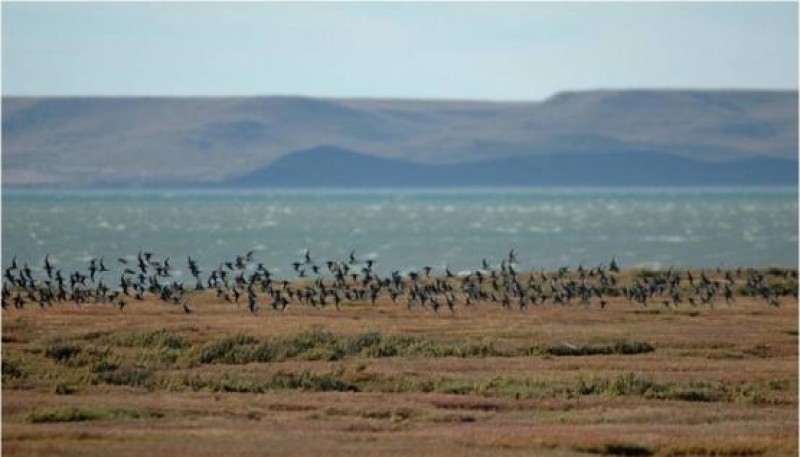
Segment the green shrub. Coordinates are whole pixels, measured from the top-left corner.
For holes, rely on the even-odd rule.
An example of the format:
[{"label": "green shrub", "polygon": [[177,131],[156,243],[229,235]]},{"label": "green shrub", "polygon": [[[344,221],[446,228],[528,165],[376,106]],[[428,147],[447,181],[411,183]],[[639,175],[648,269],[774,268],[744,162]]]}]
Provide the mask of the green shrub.
[{"label": "green shrub", "polygon": [[192,350],[190,360],[200,364],[243,364],[257,362],[261,363],[290,360],[315,360],[334,361],[349,358],[418,357],[433,358],[452,357],[469,358],[547,355],[565,356],[607,354],[637,354],[651,352],[656,349],[648,343],[633,341],[620,341],[604,344],[571,345],[565,344],[546,347],[539,345],[527,346],[515,349],[499,349],[490,341],[455,343],[439,341],[410,335],[384,334],[377,332],[368,332],[348,337],[318,330],[314,330],[292,335],[266,339],[260,339],[247,334],[240,333],[224,336]]},{"label": "green shrub", "polygon": [[189,345],[183,336],[164,329],[150,331],[137,331],[118,336],[113,341],[120,346],[146,348],[155,348],[174,349],[179,350],[187,348]]},{"label": "green shrub", "polygon": [[259,341],[253,336],[241,333],[237,333],[206,344],[199,351],[198,362],[205,364],[215,363],[238,364],[248,363],[254,361]]},{"label": "green shrub", "polygon": [[74,407],[67,408],[57,408],[31,413],[28,417],[29,421],[33,423],[71,422],[98,420],[103,417],[98,411],[78,408]]},{"label": "green shrub", "polygon": [[648,343],[642,342],[638,342],[618,341],[610,344],[595,344],[579,345],[563,344],[551,346],[547,348],[547,353],[556,356],[574,356],[618,354],[631,355],[651,352],[656,349]]},{"label": "green shrub", "polygon": [[637,376],[633,373],[628,373],[620,375],[615,378],[605,386],[604,392],[611,395],[643,395],[650,391],[658,388],[658,386],[649,379]]},{"label": "green shrub", "polygon": [[81,348],[75,345],[58,343],[53,343],[48,345],[45,351],[45,356],[58,362],[65,362],[80,354]]},{"label": "green shrub", "polygon": [[5,382],[12,379],[17,379],[24,378],[25,374],[20,363],[14,359],[4,356],[2,358],[2,381]]},{"label": "green shrub", "polygon": [[372,331],[371,332],[367,332],[348,339],[344,346],[348,354],[356,354],[368,349],[379,346],[387,340],[381,333]]},{"label": "green shrub", "polygon": [[77,390],[77,388],[69,384],[63,383],[58,383],[54,389],[54,393],[58,395],[69,395],[74,394]]},{"label": "green shrub", "polygon": [[106,408],[102,407],[90,408],[86,407],[82,408],[76,407],[57,407],[33,412],[28,415],[28,421],[34,423],[76,422],[98,420],[123,419],[158,418],[163,417],[162,413],[153,411],[122,408]]},{"label": "green shrub", "polygon": [[612,378],[603,378],[579,379],[576,385],[566,392],[572,395],[642,396],[649,399],[704,402],[734,401],[736,389],[731,390],[723,384],[713,384],[701,382],[679,383],[659,383],[648,378],[639,376],[633,373],[626,373]]},{"label": "green shrub", "polygon": [[620,442],[612,442],[610,443],[606,443],[586,445],[578,445],[572,446],[575,451],[597,454],[620,456],[650,456],[654,454],[655,450],[649,446],[634,443]]},{"label": "green shrub", "polygon": [[298,374],[283,372],[279,372],[264,378],[240,377],[226,374],[220,377],[203,376],[196,374],[183,376],[179,378],[166,381],[167,387],[173,390],[179,390],[187,388],[193,391],[209,390],[215,392],[260,393],[271,391],[294,390],[317,392],[337,391],[344,392],[351,391],[356,392],[360,390],[357,385],[341,378],[330,374],[314,374],[307,371]]},{"label": "green shrub", "polygon": [[615,342],[613,345],[613,352],[617,354],[637,354],[653,352],[656,349],[651,345],[649,343],[636,341],[632,342],[624,341],[619,342]]},{"label": "green shrub", "polygon": [[705,388],[699,387],[695,388],[689,387],[683,387],[668,391],[666,398],[672,400],[699,402],[716,402],[722,399],[723,395],[720,391],[712,388]]},{"label": "green shrub", "polygon": [[152,387],[153,370],[145,368],[122,368],[122,369],[103,371],[95,375],[96,382],[119,386],[144,387]]},{"label": "green shrub", "polygon": [[451,345],[407,335],[386,335],[376,332],[369,332],[349,337],[341,337],[328,332],[315,330],[290,336],[263,340],[244,334],[234,334],[206,344],[195,352],[195,360],[202,364],[216,363],[237,364],[291,360],[321,360],[332,361],[350,357],[363,357],[372,358],[402,356],[435,357],[483,357],[497,355],[506,355],[495,349],[491,343],[473,343],[462,345]]},{"label": "green shrub", "polygon": [[341,379],[330,376],[313,374],[307,371],[298,374],[280,372],[274,375],[270,381],[270,386],[274,388],[293,390],[300,390],[316,392],[337,391],[343,392],[348,391],[357,392],[359,390],[357,386]]}]

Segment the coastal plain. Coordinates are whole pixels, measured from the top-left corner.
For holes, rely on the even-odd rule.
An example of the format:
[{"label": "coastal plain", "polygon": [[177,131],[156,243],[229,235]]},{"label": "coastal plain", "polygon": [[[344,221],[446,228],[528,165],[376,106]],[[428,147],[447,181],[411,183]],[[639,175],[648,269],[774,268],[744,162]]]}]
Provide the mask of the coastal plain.
[{"label": "coastal plain", "polygon": [[260,455],[328,456],[415,455],[468,456],[538,455],[747,456],[798,455],[798,307],[796,295],[786,294],[773,307],[760,298],[738,293],[731,304],[720,298],[712,304],[633,303],[623,296],[609,297],[603,310],[597,302],[533,305],[522,311],[484,302],[437,312],[381,297],[374,303],[346,300],[340,309],[293,304],[281,313],[264,305],[256,315],[207,291],[190,297],[191,313],[152,297],[132,302],[122,310],[113,305],[60,303],[45,309],[32,304],[2,311],[2,452],[7,456]]}]

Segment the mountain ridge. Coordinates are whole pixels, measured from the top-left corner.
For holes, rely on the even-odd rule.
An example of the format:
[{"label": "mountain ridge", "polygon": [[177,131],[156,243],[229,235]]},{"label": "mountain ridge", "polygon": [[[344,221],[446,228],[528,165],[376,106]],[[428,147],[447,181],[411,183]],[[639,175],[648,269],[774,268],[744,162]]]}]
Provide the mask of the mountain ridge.
[{"label": "mountain ridge", "polygon": [[252,170],[261,169],[293,153],[326,144],[376,157],[424,165],[454,165],[517,157],[530,157],[576,153],[603,156],[618,152],[665,153],[704,162],[724,162],[756,157],[773,157],[797,161],[797,91],[749,90],[635,90],[566,91],[540,101],[411,100],[370,98],[336,99],[305,97],[42,97],[3,97],[3,185],[89,186],[104,182],[124,186],[149,186],[155,183],[221,185]]},{"label": "mountain ridge", "polygon": [[787,186],[797,184],[797,162],[768,158],[753,158],[721,163],[700,162],[664,153],[621,152],[602,155],[590,155],[578,153],[546,155],[531,157],[512,157],[468,163],[427,165],[377,157],[332,146],[322,146],[292,153],[264,167],[227,180],[220,186],[227,187],[415,187],[516,186],[719,186],[742,184],[760,186]]}]

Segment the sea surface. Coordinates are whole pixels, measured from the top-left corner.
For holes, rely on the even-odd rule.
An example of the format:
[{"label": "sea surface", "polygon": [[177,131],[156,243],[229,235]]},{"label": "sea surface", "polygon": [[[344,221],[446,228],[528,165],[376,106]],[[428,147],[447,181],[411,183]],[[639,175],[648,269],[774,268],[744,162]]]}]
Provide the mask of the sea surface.
[{"label": "sea surface", "polygon": [[796,188],[706,188],[656,189],[518,188],[510,189],[384,190],[90,190],[82,191],[6,189],[2,193],[2,263],[6,267],[14,257],[40,270],[46,253],[62,271],[86,270],[90,258],[103,256],[115,281],[122,265],[116,258],[135,259],[138,250],[151,251],[159,260],[169,256],[178,278],[186,278],[186,256],[191,255],[205,272],[252,249],[257,260],[281,277],[294,277],[291,263],[300,259],[305,248],[324,270],[324,260],[345,260],[354,248],[359,259],[374,259],[378,272],[405,271],[430,265],[441,272],[446,265],[454,272],[479,269],[483,258],[496,266],[512,247],[518,254],[519,269],[548,269],[560,266],[607,264],[614,256],[622,267],[666,268],[670,267],[798,266],[798,197]]}]

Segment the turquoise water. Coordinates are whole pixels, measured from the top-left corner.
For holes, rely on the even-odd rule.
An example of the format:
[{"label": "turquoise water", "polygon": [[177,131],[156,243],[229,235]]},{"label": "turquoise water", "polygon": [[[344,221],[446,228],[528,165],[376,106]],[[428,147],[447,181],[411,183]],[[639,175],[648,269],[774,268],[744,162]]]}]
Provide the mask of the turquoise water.
[{"label": "turquoise water", "polygon": [[104,255],[108,266],[120,267],[115,258],[135,255],[139,249],[153,251],[157,257],[171,256],[173,267],[185,271],[187,254],[198,259],[206,272],[248,250],[256,250],[255,258],[282,276],[291,276],[291,262],[299,259],[305,247],[317,261],[344,259],[353,248],[361,258],[375,258],[378,271],[415,269],[428,264],[440,269],[448,264],[453,271],[479,268],[482,257],[495,264],[514,247],[522,269],[534,269],[607,263],[614,255],[623,267],[714,266],[798,266],[798,203],[796,189],[589,189],[567,188],[561,189],[339,190],[257,191],[99,191],[4,190],[2,196],[2,264],[7,265],[13,254],[36,269],[46,254],[64,271],[85,270],[90,258]]}]

